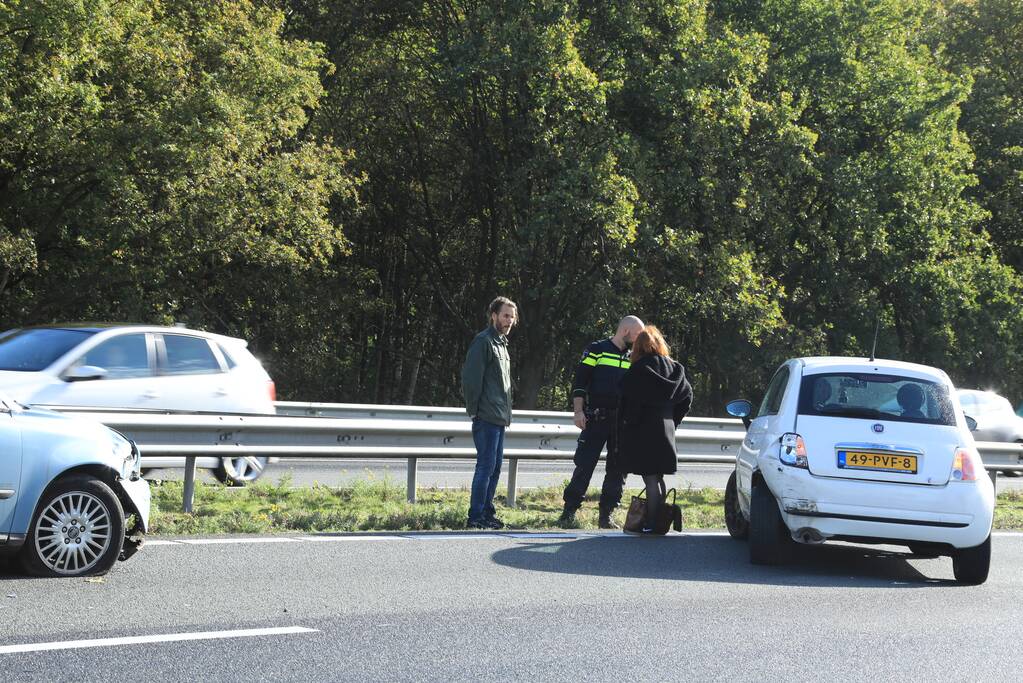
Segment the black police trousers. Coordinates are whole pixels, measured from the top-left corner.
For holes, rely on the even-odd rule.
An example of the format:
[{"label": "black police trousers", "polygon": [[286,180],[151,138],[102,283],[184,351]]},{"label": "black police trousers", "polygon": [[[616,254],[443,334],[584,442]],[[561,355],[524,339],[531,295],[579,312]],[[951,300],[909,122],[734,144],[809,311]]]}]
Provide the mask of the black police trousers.
[{"label": "black police trousers", "polygon": [[[566,509],[576,510],[581,506],[601,452],[606,444],[611,451],[614,445],[616,427],[614,414],[590,418],[590,411],[586,411],[588,416],[586,427],[580,435],[574,457],[575,466],[571,480],[563,494]],[[621,500],[627,474],[608,468],[604,477],[599,504],[601,509],[610,511],[617,507]]]}]

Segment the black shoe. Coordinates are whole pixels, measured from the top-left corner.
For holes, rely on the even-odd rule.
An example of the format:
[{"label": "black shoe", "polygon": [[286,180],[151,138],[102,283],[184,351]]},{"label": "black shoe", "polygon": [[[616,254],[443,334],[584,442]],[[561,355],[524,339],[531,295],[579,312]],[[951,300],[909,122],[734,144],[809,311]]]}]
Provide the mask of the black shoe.
[{"label": "black shoe", "polygon": [[471,520],[466,523],[466,528],[476,530],[488,529],[490,528],[485,521],[479,521]]},{"label": "black shoe", "polygon": [[502,521],[495,517],[488,518],[483,523],[484,528],[495,530],[503,529],[505,525]]},{"label": "black shoe", "polygon": [[619,524],[614,519],[610,511],[606,512],[602,510],[599,515],[598,527],[601,529],[605,529],[616,530],[621,528]]},{"label": "black shoe", "polygon": [[559,528],[574,528],[578,525],[575,516],[576,510],[565,508],[557,521]]}]

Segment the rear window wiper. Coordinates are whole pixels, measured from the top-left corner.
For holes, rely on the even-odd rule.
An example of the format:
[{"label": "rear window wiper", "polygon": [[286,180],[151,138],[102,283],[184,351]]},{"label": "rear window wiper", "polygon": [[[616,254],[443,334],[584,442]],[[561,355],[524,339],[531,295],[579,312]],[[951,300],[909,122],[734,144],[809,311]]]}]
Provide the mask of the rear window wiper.
[{"label": "rear window wiper", "polygon": [[859,406],[846,406],[838,404],[828,404],[817,409],[818,414],[830,414],[848,417],[857,417],[873,419],[877,419],[886,414],[878,410]]}]

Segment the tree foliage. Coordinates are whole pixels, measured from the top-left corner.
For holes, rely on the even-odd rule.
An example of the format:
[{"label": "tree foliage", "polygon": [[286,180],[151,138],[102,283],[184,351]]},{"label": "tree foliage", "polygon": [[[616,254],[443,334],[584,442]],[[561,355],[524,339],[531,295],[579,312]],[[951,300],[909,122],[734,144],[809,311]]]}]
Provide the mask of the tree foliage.
[{"label": "tree foliage", "polygon": [[657,0],[627,4],[608,0],[399,0],[157,0],[0,0],[0,313],[9,324],[94,318],[178,321],[247,337],[267,361],[284,396],[303,399],[458,404],[458,366],[491,298],[501,293],[518,301],[522,323],[512,335],[518,406],[564,408],[572,368],[585,342],[610,333],[621,314],[634,313],[664,328],[695,379],[698,412],[716,414],[725,398],[756,394],[778,361],[796,354],[866,354],[879,321],[878,355],[939,365],[961,383],[1023,395],[1020,210],[1023,184],[1020,82],[1023,7],[1018,0]]}]

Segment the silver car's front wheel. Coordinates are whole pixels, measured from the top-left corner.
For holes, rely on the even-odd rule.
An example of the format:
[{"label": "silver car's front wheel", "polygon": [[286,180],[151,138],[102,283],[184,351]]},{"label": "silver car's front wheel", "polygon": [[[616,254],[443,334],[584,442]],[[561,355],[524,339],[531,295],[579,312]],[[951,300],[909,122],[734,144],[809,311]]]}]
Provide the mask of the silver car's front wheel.
[{"label": "silver car's front wheel", "polygon": [[80,576],[107,573],[119,555],[124,532],[124,515],[122,506],[113,491],[102,481],[89,477],[72,477],[55,482],[44,494],[37,509],[23,553],[23,564],[30,573],[46,576]]},{"label": "silver car's front wheel", "polygon": [[223,483],[230,485],[243,485],[257,480],[263,473],[268,462],[268,457],[248,456],[238,456],[240,457],[222,458],[220,467],[214,472],[217,479]]}]

